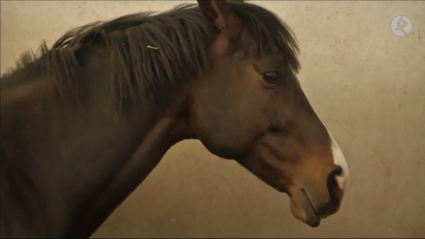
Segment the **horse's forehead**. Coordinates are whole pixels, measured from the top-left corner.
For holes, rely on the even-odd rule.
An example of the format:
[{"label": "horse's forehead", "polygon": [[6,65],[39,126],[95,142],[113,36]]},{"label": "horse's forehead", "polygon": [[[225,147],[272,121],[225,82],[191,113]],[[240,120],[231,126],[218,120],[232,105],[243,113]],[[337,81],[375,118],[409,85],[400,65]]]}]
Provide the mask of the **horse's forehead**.
[{"label": "horse's forehead", "polygon": [[221,33],[217,35],[210,47],[209,52],[212,58],[216,58],[225,55],[227,51],[229,46],[229,42],[227,37],[225,34]]}]

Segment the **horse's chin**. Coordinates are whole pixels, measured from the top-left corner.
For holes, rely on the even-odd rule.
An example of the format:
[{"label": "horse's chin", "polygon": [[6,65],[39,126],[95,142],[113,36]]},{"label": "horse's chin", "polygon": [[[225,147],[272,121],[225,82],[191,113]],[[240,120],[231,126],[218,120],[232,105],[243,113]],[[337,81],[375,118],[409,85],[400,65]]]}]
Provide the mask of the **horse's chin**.
[{"label": "horse's chin", "polygon": [[298,195],[298,202],[293,201],[296,199],[292,198],[291,199],[291,211],[294,217],[295,217],[302,221],[308,225],[314,228],[318,227],[320,225],[321,219],[317,214],[311,201],[309,197],[306,192],[302,189],[301,189]]}]

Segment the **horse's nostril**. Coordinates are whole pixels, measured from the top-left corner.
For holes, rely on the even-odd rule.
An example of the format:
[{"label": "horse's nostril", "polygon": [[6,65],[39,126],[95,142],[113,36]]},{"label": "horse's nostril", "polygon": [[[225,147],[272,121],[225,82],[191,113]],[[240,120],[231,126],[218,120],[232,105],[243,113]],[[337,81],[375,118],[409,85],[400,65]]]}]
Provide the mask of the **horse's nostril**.
[{"label": "horse's nostril", "polygon": [[347,184],[346,178],[345,178],[342,176],[335,176],[335,179],[339,188],[343,190],[347,189],[346,188],[346,182]]},{"label": "horse's nostril", "polygon": [[342,168],[339,166],[331,173],[333,173],[336,183],[339,188],[344,191],[345,190],[347,181],[344,173]]},{"label": "horse's nostril", "polygon": [[330,174],[333,174],[335,176],[342,176],[343,172],[342,168],[340,166],[336,166],[338,167]]},{"label": "horse's nostril", "polygon": [[343,188],[340,187],[339,178],[343,178],[343,171],[341,167],[337,167],[328,175],[327,180],[327,184],[328,192],[330,197],[328,202],[317,210],[318,214],[323,218],[325,218],[330,215],[336,212],[338,209],[340,205],[341,201],[343,197]]},{"label": "horse's nostril", "polygon": [[327,182],[328,189],[331,196],[331,198],[339,200],[342,198],[342,193],[343,187],[340,181],[341,181],[340,178],[342,178],[342,168],[340,167],[338,167],[334,170],[328,175]]}]

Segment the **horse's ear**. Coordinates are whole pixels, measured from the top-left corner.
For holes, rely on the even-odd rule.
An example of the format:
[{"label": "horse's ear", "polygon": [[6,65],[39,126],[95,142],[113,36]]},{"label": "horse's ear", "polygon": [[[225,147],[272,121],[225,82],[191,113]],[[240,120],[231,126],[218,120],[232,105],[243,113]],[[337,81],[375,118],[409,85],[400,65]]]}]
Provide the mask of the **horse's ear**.
[{"label": "horse's ear", "polygon": [[[216,27],[229,36],[233,36],[239,34],[241,27],[241,23],[239,19],[230,9],[226,0],[197,0],[198,3],[203,15],[213,22]],[[242,2],[244,1],[239,1]]]}]

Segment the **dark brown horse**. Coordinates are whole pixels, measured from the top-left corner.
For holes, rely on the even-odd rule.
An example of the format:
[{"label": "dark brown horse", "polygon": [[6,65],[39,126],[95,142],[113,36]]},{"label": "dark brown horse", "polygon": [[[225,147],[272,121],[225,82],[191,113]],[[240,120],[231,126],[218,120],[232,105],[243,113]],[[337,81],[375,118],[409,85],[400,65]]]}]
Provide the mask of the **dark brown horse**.
[{"label": "dark brown horse", "polygon": [[211,153],[223,158],[234,160],[272,187],[290,196],[292,215],[313,227],[319,226],[320,220],[338,211],[348,177],[348,167],[341,151],[310,105],[299,84],[296,74],[300,67],[297,57],[297,45],[289,29],[272,13],[258,6],[241,2],[211,1],[198,1],[198,5],[183,6],[159,15],[144,13],[125,16],[111,21],[95,23],[69,31],[49,49],[43,44],[39,55],[28,53],[23,56],[16,69],[1,78],[1,237],[89,237],[114,210],[148,175],[171,146],[184,139],[199,139]]}]

